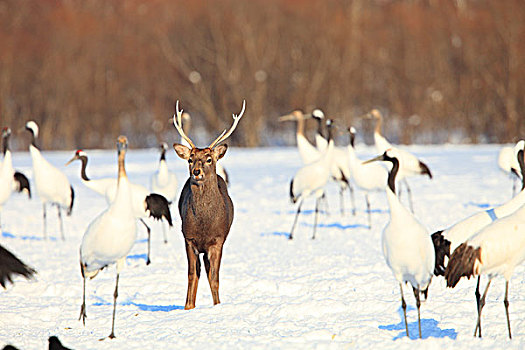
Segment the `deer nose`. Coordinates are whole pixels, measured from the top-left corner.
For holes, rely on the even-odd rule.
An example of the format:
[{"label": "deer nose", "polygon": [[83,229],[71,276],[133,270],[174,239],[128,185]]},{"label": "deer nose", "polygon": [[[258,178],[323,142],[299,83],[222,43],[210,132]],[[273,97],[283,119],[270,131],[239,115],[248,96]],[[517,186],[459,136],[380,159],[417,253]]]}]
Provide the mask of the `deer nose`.
[{"label": "deer nose", "polygon": [[193,171],[193,175],[196,176],[198,176],[200,174],[201,170],[199,169],[194,169]]}]

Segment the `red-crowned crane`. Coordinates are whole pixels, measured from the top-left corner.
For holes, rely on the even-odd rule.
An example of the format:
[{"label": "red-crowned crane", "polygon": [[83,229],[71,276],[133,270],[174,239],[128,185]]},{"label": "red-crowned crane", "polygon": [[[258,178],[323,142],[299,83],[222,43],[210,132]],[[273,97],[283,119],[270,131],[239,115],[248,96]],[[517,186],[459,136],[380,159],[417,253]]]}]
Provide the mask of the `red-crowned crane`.
[{"label": "red-crowned crane", "polygon": [[111,333],[108,338],[115,338],[114,329],[119,277],[121,271],[125,264],[125,259],[133,246],[136,239],[136,227],[135,214],[132,202],[132,190],[125,169],[125,156],[128,144],[126,136],[119,136],[117,145],[118,151],[118,173],[116,196],[107,209],[97,216],[89,225],[84,234],[80,248],[80,264],[83,281],[83,299],[79,318],[85,326],[86,312],[85,296],[87,278],[92,279],[103,269],[116,262],[116,281],[114,293],[114,301]]},{"label": "red-crowned crane", "polygon": [[409,282],[412,286],[416,301],[418,316],[419,337],[421,338],[420,303],[420,292],[426,297],[433,274],[435,255],[431,239],[427,230],[401,203],[395,193],[395,178],[402,165],[403,158],[398,149],[388,149],[381,155],[365,162],[366,163],[379,160],[391,162],[393,166],[388,176],[386,192],[390,211],[390,221],[383,230],[382,241],[382,246],[384,257],[400,286],[402,305],[407,337],[409,334],[406,313],[406,305],[403,294],[402,284]]},{"label": "red-crowned crane", "polygon": [[506,280],[504,302],[509,338],[512,338],[508,306],[508,287],[515,268],[525,260],[525,206],[523,206],[512,214],[493,222],[455,249],[446,268],[445,275],[448,287],[455,287],[461,278],[474,276],[487,275],[489,280],[482,296],[478,304],[478,316],[474,336],[478,333],[481,338],[481,315],[488,289],[494,276],[503,276]]},{"label": "red-crowned crane", "polygon": [[46,208],[46,204],[51,204],[56,206],[60,223],[61,235],[63,240],[65,239],[61,209],[66,207],[68,216],[71,215],[73,207],[75,194],[72,186],[64,173],[49,163],[42,155],[36,144],[36,138],[38,137],[39,129],[37,124],[33,121],[28,121],[24,127],[32,134],[32,140],[29,148],[33,166],[33,176],[37,192],[43,204],[43,228],[44,236],[47,240]]},{"label": "red-crowned crane", "polygon": [[[143,219],[145,218],[152,217],[157,220],[165,219],[171,228],[172,220],[168,200],[162,195],[155,193],[150,193],[144,186],[130,182],[131,196],[132,205],[135,216],[146,228],[148,236],[148,254],[146,264],[150,265],[151,235],[151,229]],[[88,161],[88,157],[85,151],[81,150],[77,150],[74,156],[65,164],[67,165],[76,160],[80,160],[82,164],[81,169],[81,180],[84,185],[94,191],[104,196],[108,204],[112,203],[116,198],[117,192],[118,179],[114,178],[91,179],[87,176],[86,169]]]},{"label": "red-crowned crane", "polygon": [[[445,257],[449,258],[457,247],[485,227],[489,225],[494,221],[512,214],[525,204],[525,179],[522,185],[522,189],[520,193],[506,203],[500,206],[479,212],[466,218],[447,229],[438,231],[432,234],[432,239],[434,244],[436,256],[436,262],[434,274],[437,276],[444,275],[446,267],[445,264]],[[525,141],[521,140],[514,146],[514,152],[522,174],[525,174],[524,154],[525,148]],[[479,309],[480,297],[479,287],[480,285],[480,277],[478,276],[477,286],[475,293],[477,303]]]},{"label": "red-crowned crane", "polygon": [[355,135],[356,131],[354,127],[350,127],[348,130],[350,138],[350,142],[347,148],[348,161],[352,178],[359,189],[365,191],[365,196],[367,208],[369,227],[371,230],[371,211],[369,199],[369,192],[383,191],[388,178],[388,170],[382,165],[375,162],[364,164],[362,162],[356,155],[354,146],[355,140]]},{"label": "red-crowned crane", "polygon": [[300,213],[302,204],[305,198],[314,195],[316,199],[314,226],[312,239],[315,239],[317,224],[319,201],[324,195],[324,189],[330,177],[331,172],[330,167],[333,161],[333,156],[334,142],[332,138],[332,120],[328,119],[327,122],[329,143],[325,151],[318,160],[305,165],[297,171],[290,184],[290,197],[293,203],[299,202],[297,211],[291,231],[289,235],[289,239],[293,239],[293,235],[297,220]]},{"label": "red-crowned crane", "polygon": [[27,191],[29,199],[31,195],[28,178],[21,173],[14,170],[12,163],[12,156],[8,144],[11,131],[9,127],[4,127],[2,130],[3,150],[3,161],[0,165],[0,233],[2,227],[1,214],[2,208],[9,198],[13,191],[19,191],[17,192]]},{"label": "red-crowned crane", "polygon": [[[521,218],[525,212],[525,181],[523,181],[521,192],[508,202],[501,206],[472,216],[452,227],[449,232],[436,232],[433,236],[437,256],[436,263],[436,269],[446,277],[448,286],[454,287],[462,276],[478,276],[477,284],[475,293],[478,313],[478,321],[474,335],[479,331],[479,337],[481,337],[481,311],[484,305],[486,294],[492,278],[496,275],[503,275],[506,280],[505,304],[509,333],[509,337],[511,337],[507,297],[509,281],[515,266],[519,265],[525,258],[525,241],[524,237],[525,231],[525,222]],[[515,149],[522,176],[525,175],[525,162],[524,157],[525,141],[521,140],[516,144]],[[479,291],[481,274],[488,274],[489,280],[482,298]],[[444,271],[444,255],[451,257]],[[517,253],[515,249],[523,249]]]},{"label": "red-crowned crane", "polygon": [[411,211],[414,212],[411,191],[407,181],[406,177],[418,175],[427,175],[432,179],[432,175],[428,166],[411,153],[393,146],[381,133],[381,129],[383,118],[379,110],[375,109],[366,114],[366,118],[377,120],[374,132],[374,136],[375,146],[379,154],[382,153],[389,149],[397,149],[400,160],[400,166],[399,173],[397,177],[398,180],[403,182],[406,187]]},{"label": "red-crowned crane", "polygon": [[[348,160],[348,156],[346,147],[338,147],[334,145],[334,150],[333,161],[331,165],[331,171],[332,179],[339,185],[340,193],[340,202],[341,214],[344,214],[344,192],[348,187],[352,206],[352,215],[356,215],[354,192],[353,188],[350,182],[351,174]],[[312,112],[312,117],[317,121],[318,125],[317,131],[315,135],[316,146],[320,154],[326,150],[329,141],[324,137],[323,126],[326,125],[324,112],[319,109],[314,109]]]}]

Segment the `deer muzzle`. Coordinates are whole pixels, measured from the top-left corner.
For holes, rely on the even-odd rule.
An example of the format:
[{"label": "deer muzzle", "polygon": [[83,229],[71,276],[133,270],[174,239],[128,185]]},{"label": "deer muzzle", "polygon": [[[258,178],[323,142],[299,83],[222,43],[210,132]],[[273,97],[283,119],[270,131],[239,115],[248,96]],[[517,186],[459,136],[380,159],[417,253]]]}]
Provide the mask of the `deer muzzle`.
[{"label": "deer muzzle", "polygon": [[204,177],[204,173],[201,169],[197,168],[193,169],[191,173],[192,173],[192,178],[195,180],[199,181],[203,179]]}]

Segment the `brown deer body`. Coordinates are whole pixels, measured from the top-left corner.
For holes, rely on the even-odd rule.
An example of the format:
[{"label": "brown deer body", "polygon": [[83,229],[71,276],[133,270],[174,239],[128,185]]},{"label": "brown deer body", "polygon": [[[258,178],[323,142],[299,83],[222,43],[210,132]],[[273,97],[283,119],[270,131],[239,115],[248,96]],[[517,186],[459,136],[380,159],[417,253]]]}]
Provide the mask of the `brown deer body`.
[{"label": "brown deer body", "polygon": [[227,145],[218,145],[232,133],[244,111],[244,105],[241,113],[238,117],[234,115],[234,124],[228,133],[224,132],[209,146],[205,148],[196,148],[188,137],[183,132],[181,122],[181,112],[176,105],[177,121],[174,117],[174,124],[181,135],[190,144],[191,149],[183,145],[175,144],[173,146],[178,156],[188,162],[190,176],[184,186],[179,199],[178,207],[182,222],[182,230],[185,240],[185,245],[188,263],[188,288],[185,309],[190,309],[194,308],[201,267],[199,255],[203,253],[203,259],[212,294],[214,305],[220,303],[219,294],[219,272],[223,246],[233,221],[234,209],[231,199],[228,194],[226,182],[216,172],[216,162],[226,154]]}]

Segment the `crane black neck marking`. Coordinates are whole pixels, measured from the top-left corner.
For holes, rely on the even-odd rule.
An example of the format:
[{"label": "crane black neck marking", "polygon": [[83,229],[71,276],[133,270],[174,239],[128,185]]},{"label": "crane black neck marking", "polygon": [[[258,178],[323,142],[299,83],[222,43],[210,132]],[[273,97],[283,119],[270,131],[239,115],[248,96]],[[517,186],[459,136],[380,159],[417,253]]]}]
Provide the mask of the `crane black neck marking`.
[{"label": "crane black neck marking", "polygon": [[6,153],[8,148],[9,135],[7,135],[3,137],[3,155],[5,156]]},{"label": "crane black neck marking", "polygon": [[324,139],[325,137],[323,127],[323,120],[321,118],[317,119],[316,117],[316,119],[318,123],[318,132]]},{"label": "crane black neck marking", "polygon": [[389,157],[386,153],[383,156],[383,160],[386,161],[390,161],[393,165],[388,177],[388,185],[392,192],[395,194],[395,179],[397,175],[399,168],[399,162],[397,158],[393,157]]},{"label": "crane black neck marking", "polygon": [[85,181],[90,181],[86,173],[86,170],[88,159],[86,156],[80,156],[79,159],[80,159],[82,163],[81,172],[81,178]]},{"label": "crane black neck marking", "polygon": [[354,148],[355,138],[355,134],[351,132],[350,133],[350,144],[352,148]]},{"label": "crane black neck marking", "polygon": [[31,134],[32,139],[31,140],[31,145],[38,149],[40,148],[36,145],[36,139],[33,129],[32,129],[28,127],[26,127],[26,131],[27,129]]},{"label": "crane black neck marking", "polygon": [[163,148],[162,150],[160,160],[161,162],[162,160],[166,161],[166,155],[165,157],[166,152]]},{"label": "crane black neck marking", "polygon": [[523,150],[519,150],[518,153],[518,162],[520,166],[521,170],[522,178],[522,186],[521,190],[525,189],[525,158],[524,160],[525,155],[525,151]]}]

